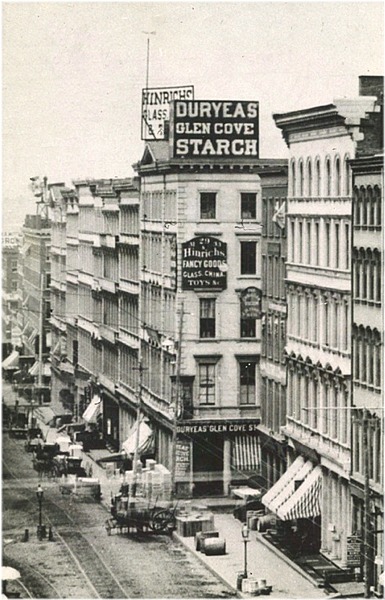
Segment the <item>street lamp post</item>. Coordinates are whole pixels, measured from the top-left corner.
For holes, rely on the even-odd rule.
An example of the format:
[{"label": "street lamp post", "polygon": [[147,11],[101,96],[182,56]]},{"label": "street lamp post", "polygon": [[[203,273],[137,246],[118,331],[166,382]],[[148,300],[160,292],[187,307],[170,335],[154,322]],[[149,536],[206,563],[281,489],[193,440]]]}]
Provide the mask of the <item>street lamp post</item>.
[{"label": "street lamp post", "polygon": [[247,567],[247,544],[250,540],[249,539],[249,529],[247,523],[242,524],[242,536],[244,544],[244,577],[246,580],[248,576]]},{"label": "street lamp post", "polygon": [[42,540],[43,536],[42,514],[42,503],[44,492],[40,484],[39,484],[36,491],[36,495],[38,500],[39,510],[39,523],[37,529],[37,536],[39,540]]}]

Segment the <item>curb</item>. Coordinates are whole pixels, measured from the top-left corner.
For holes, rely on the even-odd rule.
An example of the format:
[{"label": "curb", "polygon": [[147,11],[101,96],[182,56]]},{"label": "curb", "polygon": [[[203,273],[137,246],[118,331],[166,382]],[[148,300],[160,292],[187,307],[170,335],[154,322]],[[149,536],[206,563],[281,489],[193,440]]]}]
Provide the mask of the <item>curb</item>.
[{"label": "curb", "polygon": [[189,546],[179,534],[174,531],[172,534],[174,540],[179,542],[205,566],[209,571],[229,589],[236,594],[237,597],[242,598],[248,598],[251,596],[246,595],[239,591],[225,579],[212,567],[206,562],[202,554]]}]

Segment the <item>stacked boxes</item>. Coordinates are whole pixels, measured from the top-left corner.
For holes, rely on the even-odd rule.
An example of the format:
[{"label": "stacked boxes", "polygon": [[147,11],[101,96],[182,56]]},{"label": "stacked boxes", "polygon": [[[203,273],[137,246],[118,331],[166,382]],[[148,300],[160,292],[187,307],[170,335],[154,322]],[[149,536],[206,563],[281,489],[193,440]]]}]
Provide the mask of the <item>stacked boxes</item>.
[{"label": "stacked boxes", "polygon": [[[146,468],[143,468],[137,472],[137,482],[136,496],[145,498],[149,500],[161,500],[170,501],[172,489],[171,480],[171,474],[169,470],[162,465],[157,463],[153,460],[146,460]],[[129,487],[130,492],[133,481],[133,470],[125,471],[123,484],[130,486]]]}]

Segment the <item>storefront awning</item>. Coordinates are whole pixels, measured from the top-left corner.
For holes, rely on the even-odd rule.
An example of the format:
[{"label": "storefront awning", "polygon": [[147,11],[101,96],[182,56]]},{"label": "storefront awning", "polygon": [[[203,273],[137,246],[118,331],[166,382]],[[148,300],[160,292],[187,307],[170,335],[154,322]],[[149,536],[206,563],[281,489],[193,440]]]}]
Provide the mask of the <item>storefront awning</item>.
[{"label": "storefront awning", "polygon": [[259,456],[258,438],[255,436],[242,435],[244,436],[235,436],[233,443],[233,467],[239,470],[258,470],[260,465]]},{"label": "storefront awning", "polygon": [[[154,442],[154,433],[152,429],[142,420],[139,424],[139,433],[138,454],[140,455],[147,454],[154,451],[155,447]],[[134,454],[137,441],[137,422],[131,429],[128,438],[122,445],[123,450],[125,451],[127,455]]]},{"label": "storefront awning", "polygon": [[287,520],[314,517],[320,515],[321,511],[320,495],[322,482],[322,474],[321,467],[317,466],[312,469],[303,482],[286,502],[277,510],[277,514],[281,520]]},{"label": "storefront awning", "polygon": [[268,492],[262,497],[262,503],[282,520],[287,520],[301,518],[308,518],[316,516],[320,514],[320,496],[322,477],[322,472],[319,466],[315,467],[311,461],[305,461],[300,455],[284,474]]},{"label": "storefront awning", "polygon": [[91,400],[90,404],[87,407],[82,416],[82,420],[83,419],[88,423],[97,423],[97,418],[102,412],[102,402],[100,396],[95,394]]},{"label": "storefront awning", "polygon": [[5,369],[17,368],[19,365],[19,352],[15,350],[13,350],[9,356],[2,362],[2,368]]},{"label": "storefront awning", "polygon": [[[34,376],[38,376],[39,372],[39,363],[37,360],[29,370],[29,374]],[[46,377],[50,376],[51,372],[50,371],[50,367],[47,363],[43,363],[42,370],[42,375]]]}]

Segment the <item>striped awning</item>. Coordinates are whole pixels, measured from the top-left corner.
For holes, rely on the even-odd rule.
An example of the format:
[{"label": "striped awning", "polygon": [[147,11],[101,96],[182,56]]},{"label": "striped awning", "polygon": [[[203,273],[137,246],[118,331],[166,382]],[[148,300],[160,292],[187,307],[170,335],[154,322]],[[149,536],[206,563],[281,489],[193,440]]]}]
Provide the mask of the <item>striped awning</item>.
[{"label": "striped awning", "polygon": [[282,520],[288,520],[302,518],[308,518],[318,516],[321,510],[320,501],[322,477],[322,472],[319,466],[314,467],[312,461],[305,461],[303,457],[299,456],[284,474],[268,492],[262,497],[262,503]]},{"label": "striped awning", "polygon": [[232,454],[232,467],[239,470],[257,470],[260,465],[259,450],[258,437],[249,435],[245,435],[241,436],[236,436],[233,441]]}]

